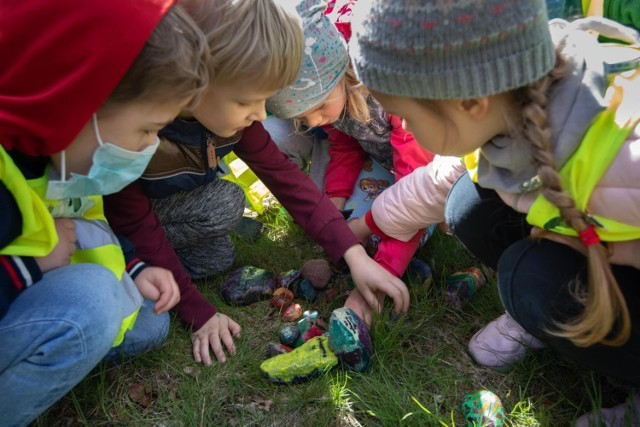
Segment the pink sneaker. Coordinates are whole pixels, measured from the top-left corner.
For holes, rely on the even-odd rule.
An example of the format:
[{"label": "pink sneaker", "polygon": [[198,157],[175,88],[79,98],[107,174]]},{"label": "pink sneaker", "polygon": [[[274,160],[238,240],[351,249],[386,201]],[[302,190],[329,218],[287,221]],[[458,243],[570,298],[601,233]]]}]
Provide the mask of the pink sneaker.
[{"label": "pink sneaker", "polygon": [[636,395],[629,399],[624,403],[611,408],[603,408],[598,411],[583,415],[576,420],[575,427],[589,427],[593,426],[604,427],[636,427],[640,426],[640,396]]},{"label": "pink sneaker", "polygon": [[544,344],[527,332],[507,313],[506,313],[488,324],[474,335],[470,340],[468,346],[468,350],[476,362],[482,366],[499,371],[504,371],[508,370],[516,363],[520,362],[525,356],[527,348],[538,349],[542,349]]}]

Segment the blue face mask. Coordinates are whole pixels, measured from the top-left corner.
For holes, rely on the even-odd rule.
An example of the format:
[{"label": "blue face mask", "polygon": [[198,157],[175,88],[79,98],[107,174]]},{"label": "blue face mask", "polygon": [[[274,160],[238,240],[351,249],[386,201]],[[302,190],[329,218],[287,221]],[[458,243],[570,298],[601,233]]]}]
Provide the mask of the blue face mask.
[{"label": "blue face mask", "polygon": [[156,136],[155,143],[141,151],[137,152],[126,150],[108,142],[103,142],[98,129],[97,118],[94,113],[93,118],[93,126],[99,145],[93,155],[93,162],[87,175],[77,174],[71,171],[71,178],[66,181],[66,166],[64,150],[61,155],[61,180],[49,180],[46,194],[46,198],[52,200],[74,199],[92,195],[106,195],[116,193],[127,185],[136,180],[141,176],[159,145],[159,140]]}]

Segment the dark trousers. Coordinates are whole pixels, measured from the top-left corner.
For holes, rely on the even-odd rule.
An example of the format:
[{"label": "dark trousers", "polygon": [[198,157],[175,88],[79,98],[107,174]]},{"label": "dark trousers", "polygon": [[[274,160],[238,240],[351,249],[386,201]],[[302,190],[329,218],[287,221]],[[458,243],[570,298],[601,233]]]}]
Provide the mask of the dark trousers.
[{"label": "dark trousers", "polygon": [[484,263],[497,271],[500,296],[506,311],[520,323],[526,330],[566,357],[591,369],[640,386],[640,270],[626,266],[612,265],[613,272],[624,295],[630,312],[632,325],[631,337],[623,346],[614,347],[597,344],[587,348],[577,347],[569,341],[549,334],[556,322],[563,322],[581,312],[581,307],[570,293],[571,286],[586,286],[587,274],[587,260],[585,256],[569,247],[546,239],[536,240],[528,238],[531,227],[525,222],[525,215],[515,211],[505,204],[495,191],[480,188],[465,174],[454,185],[448,197],[445,215],[451,230],[472,253]]}]

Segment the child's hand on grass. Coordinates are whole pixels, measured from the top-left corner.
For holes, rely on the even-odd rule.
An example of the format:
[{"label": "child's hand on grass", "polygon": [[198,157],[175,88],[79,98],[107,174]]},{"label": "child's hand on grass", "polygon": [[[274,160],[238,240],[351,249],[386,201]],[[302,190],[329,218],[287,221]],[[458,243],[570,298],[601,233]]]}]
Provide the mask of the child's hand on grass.
[{"label": "child's hand on grass", "polygon": [[210,366],[212,362],[210,351],[211,348],[215,356],[219,363],[226,363],[226,358],[224,348],[231,355],[235,355],[236,350],[233,338],[240,338],[241,327],[233,320],[227,316],[218,312],[212,317],[197,331],[191,334],[193,355],[196,362],[202,363],[206,366]]},{"label": "child's hand on grass", "polygon": [[177,284],[171,271],[160,267],[147,267],[138,274],[134,281],[142,296],[150,300],[155,301],[154,312],[159,314],[167,311],[176,305],[180,299],[180,292]]},{"label": "child's hand on grass", "polygon": [[347,250],[344,255],[345,260],[349,266],[352,278],[357,288],[368,305],[374,310],[378,312],[382,311],[382,305],[378,296],[382,294],[389,296],[394,302],[394,310],[398,313],[406,313],[408,309],[410,297],[406,285],[398,278],[394,276],[368,256],[364,248],[360,245],[354,245]]}]

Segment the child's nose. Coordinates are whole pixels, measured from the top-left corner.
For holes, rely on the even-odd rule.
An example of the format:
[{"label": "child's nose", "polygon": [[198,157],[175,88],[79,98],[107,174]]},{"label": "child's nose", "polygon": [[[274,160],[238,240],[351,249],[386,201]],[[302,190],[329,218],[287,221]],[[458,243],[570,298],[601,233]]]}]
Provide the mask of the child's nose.
[{"label": "child's nose", "polygon": [[256,110],[250,115],[250,119],[253,121],[260,121],[260,122],[265,120],[267,116],[266,110],[263,105],[263,107]]},{"label": "child's nose", "polygon": [[323,118],[319,115],[312,115],[305,117],[306,126],[311,127],[315,127],[321,124]]}]

